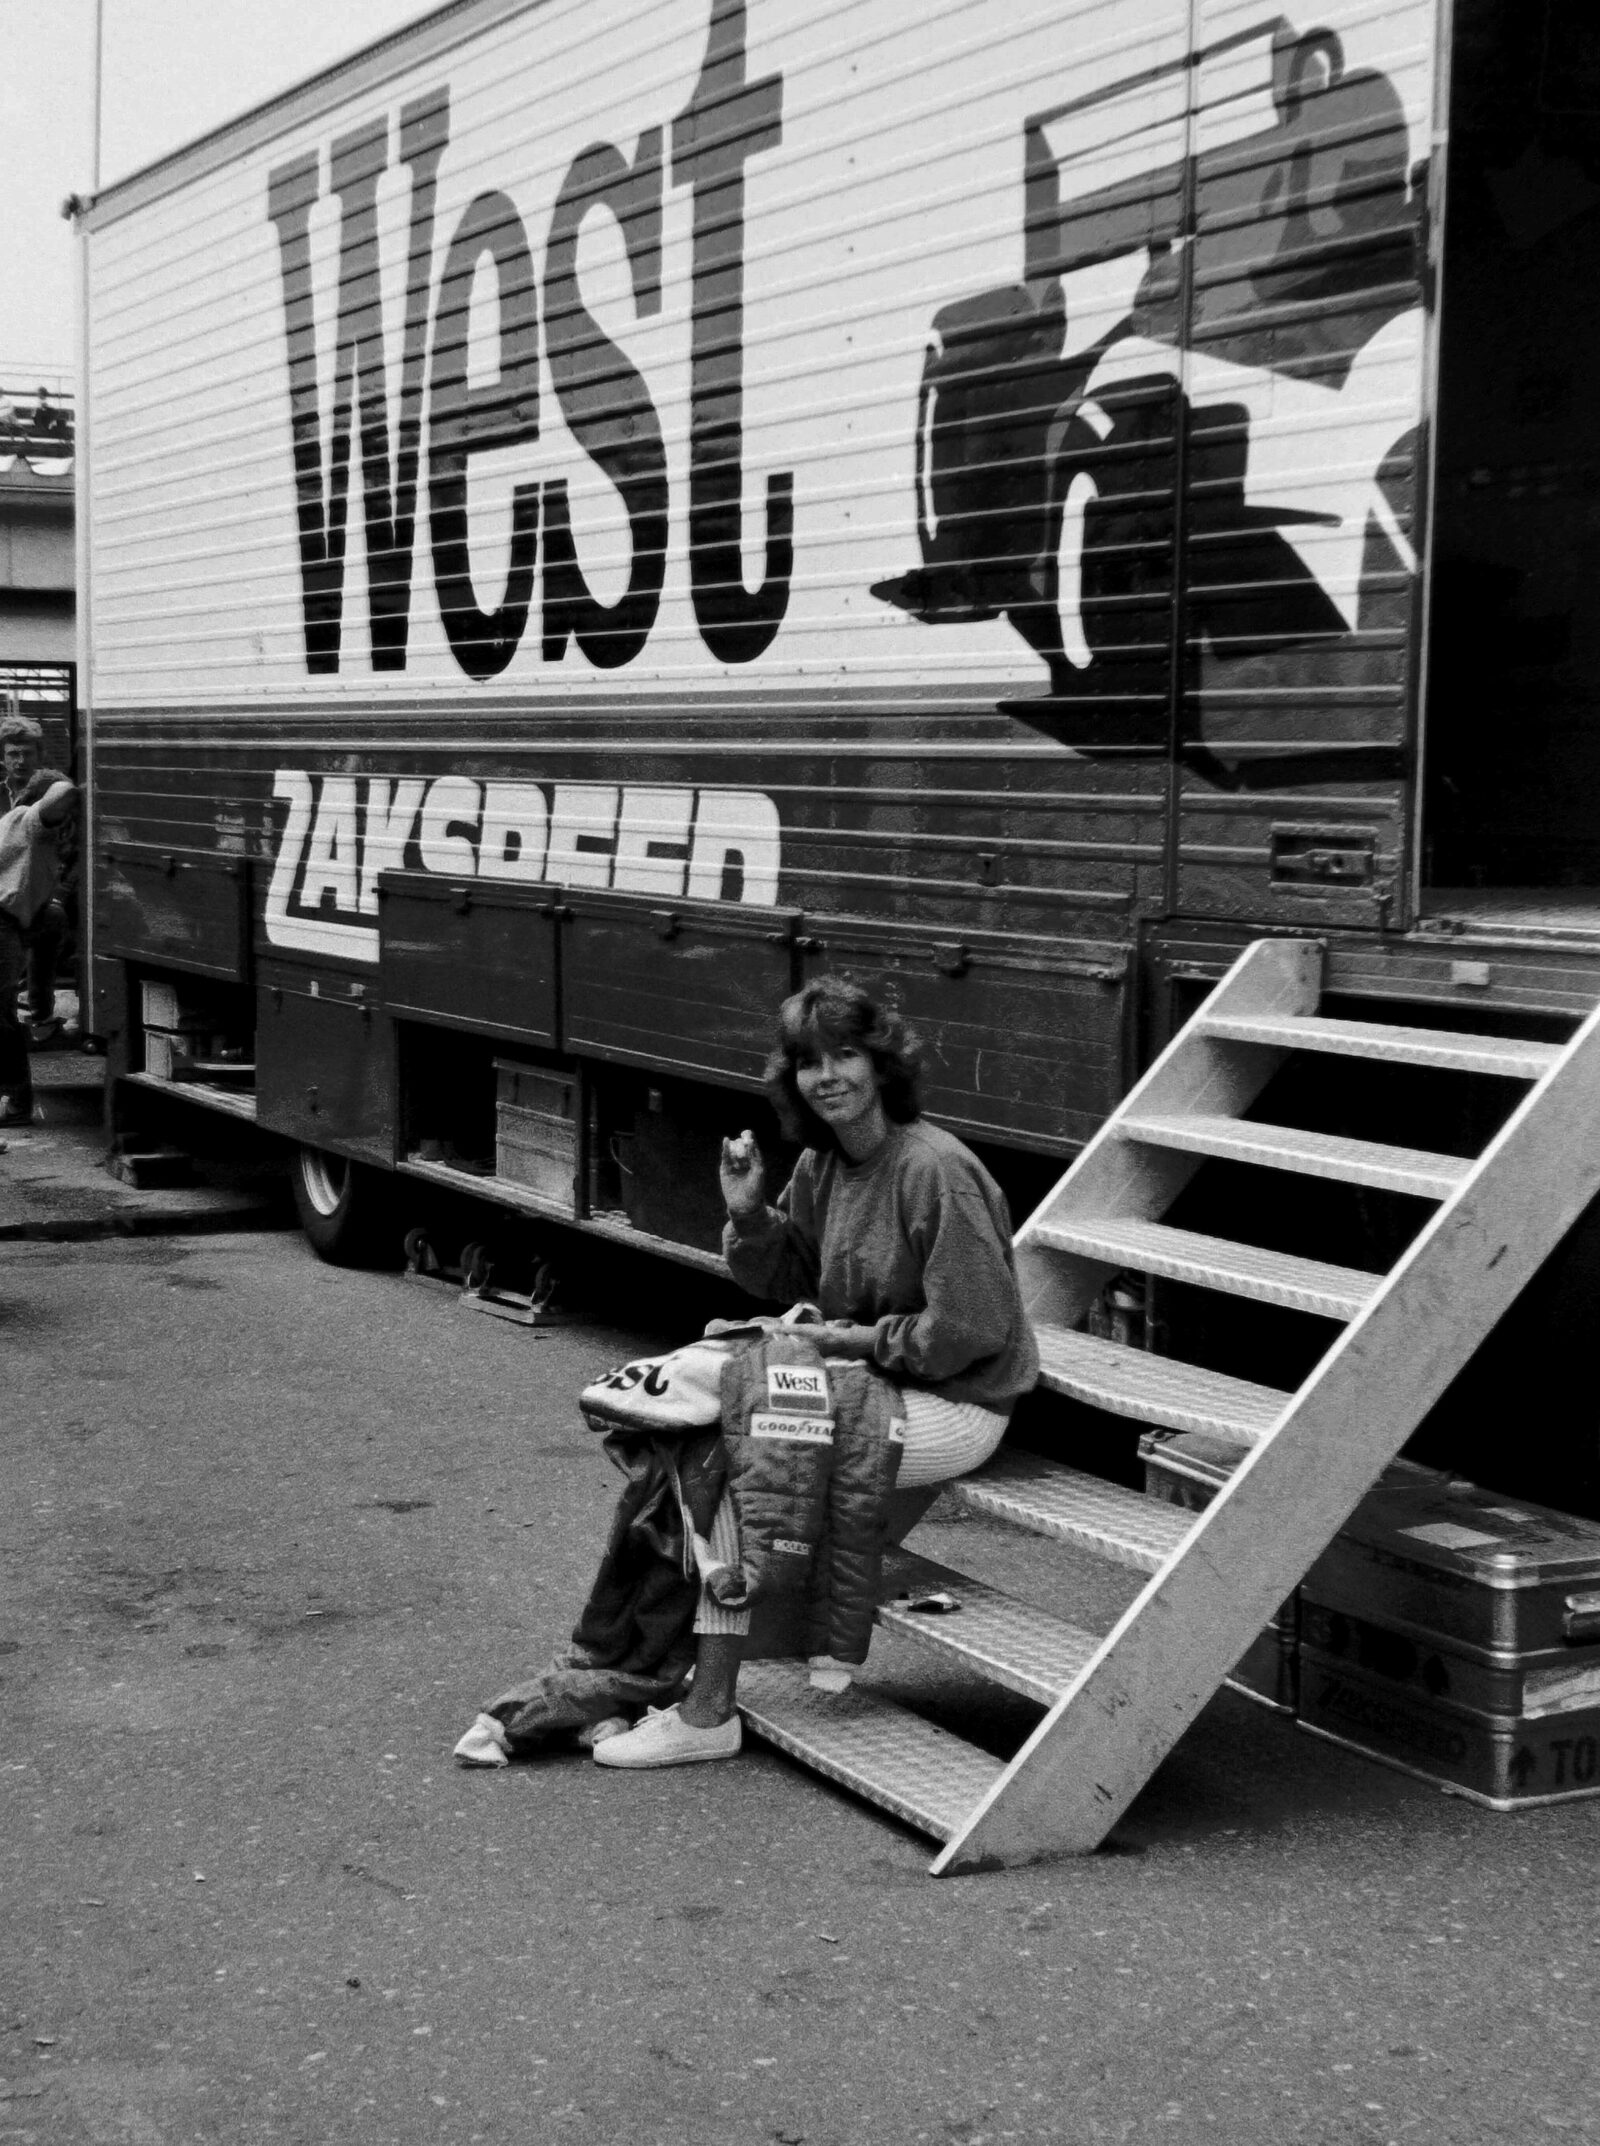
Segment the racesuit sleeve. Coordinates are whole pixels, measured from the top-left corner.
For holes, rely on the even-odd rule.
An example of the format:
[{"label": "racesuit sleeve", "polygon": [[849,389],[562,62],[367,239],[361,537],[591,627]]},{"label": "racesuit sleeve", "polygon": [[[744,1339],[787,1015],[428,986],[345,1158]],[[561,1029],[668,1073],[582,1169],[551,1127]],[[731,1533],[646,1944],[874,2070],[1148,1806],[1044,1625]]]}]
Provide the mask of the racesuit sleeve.
[{"label": "racesuit sleeve", "polygon": [[752,1296],[782,1303],[816,1299],[820,1270],[820,1244],[810,1176],[802,1160],[775,1205],[768,1205],[751,1216],[727,1221],[723,1237],[724,1256],[735,1281]]}]

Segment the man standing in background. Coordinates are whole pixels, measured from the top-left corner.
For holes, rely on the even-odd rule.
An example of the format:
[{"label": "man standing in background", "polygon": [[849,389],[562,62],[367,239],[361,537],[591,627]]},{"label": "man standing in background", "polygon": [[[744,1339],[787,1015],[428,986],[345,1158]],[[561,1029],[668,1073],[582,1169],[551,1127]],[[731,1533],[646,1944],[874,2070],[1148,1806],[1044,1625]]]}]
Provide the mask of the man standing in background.
[{"label": "man standing in background", "polygon": [[19,801],[0,815],[0,1126],[30,1124],[34,1113],[28,1043],[19,1018],[18,994],[29,964],[28,934],[42,910],[52,901],[60,874],[59,842],[77,799],[77,789],[55,770],[36,768],[21,790]]},{"label": "man standing in background", "polygon": [[[35,1049],[48,1044],[59,1034],[62,1024],[55,1019],[55,980],[59,953],[68,922],[60,893],[61,873],[67,862],[58,834],[56,852],[56,876],[45,899],[24,934],[26,1001],[30,1025],[28,1040]],[[42,760],[43,732],[36,720],[18,713],[0,719],[0,780],[5,788],[0,813],[17,809]]]}]

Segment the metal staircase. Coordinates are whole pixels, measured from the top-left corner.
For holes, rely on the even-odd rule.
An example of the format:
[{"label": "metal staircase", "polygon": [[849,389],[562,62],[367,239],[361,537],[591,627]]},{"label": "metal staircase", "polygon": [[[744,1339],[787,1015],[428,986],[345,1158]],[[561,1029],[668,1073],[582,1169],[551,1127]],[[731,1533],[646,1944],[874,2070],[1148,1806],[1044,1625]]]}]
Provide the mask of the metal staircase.
[{"label": "metal staircase", "polygon": [[[859,1684],[837,1698],[813,1691],[795,1663],[749,1663],[741,1676],[740,1705],[755,1732],[943,1842],[934,1874],[1013,1864],[1097,1846],[1403,1443],[1600,1188],[1600,1009],[1563,1045],[1323,1017],[1319,943],[1276,939],[1252,944],[1019,1232],[1016,1256],[1048,1388],[1140,1424],[1206,1431],[1236,1449],[1239,1464],[1213,1502],[1198,1514],[1015,1449],[948,1488],[966,1507],[1148,1573],[1147,1584],[1104,1638],[992,1588],[898,1552],[890,1584],[945,1584],[960,1598],[959,1614],[929,1619],[885,1602],[879,1624],[1042,1704],[1047,1712],[1009,1764]],[[1293,1055],[1307,1051],[1522,1082],[1527,1090],[1481,1153],[1466,1158],[1256,1122],[1245,1115]],[[1418,1197],[1432,1210],[1388,1273],[1373,1273],[1170,1226],[1162,1220],[1207,1157]],[[1135,1349],[1079,1330],[1109,1278],[1130,1269],[1337,1322],[1336,1338],[1293,1393]]]}]

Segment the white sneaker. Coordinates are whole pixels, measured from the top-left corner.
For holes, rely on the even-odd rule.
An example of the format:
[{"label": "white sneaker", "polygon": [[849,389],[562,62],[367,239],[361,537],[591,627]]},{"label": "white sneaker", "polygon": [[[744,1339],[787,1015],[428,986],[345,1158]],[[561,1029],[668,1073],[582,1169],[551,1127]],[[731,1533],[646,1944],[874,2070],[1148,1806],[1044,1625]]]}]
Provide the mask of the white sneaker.
[{"label": "white sneaker", "polygon": [[643,1721],[625,1734],[613,1736],[595,1747],[593,1757],[598,1765],[623,1769],[643,1769],[730,1758],[740,1753],[743,1730],[738,1713],[716,1727],[700,1728],[683,1721],[677,1705],[662,1710],[651,1709]]},{"label": "white sneaker", "polygon": [[454,1748],[453,1755],[464,1767],[503,1767],[509,1764],[509,1745],[504,1728],[496,1718],[487,1714],[480,1714]]}]

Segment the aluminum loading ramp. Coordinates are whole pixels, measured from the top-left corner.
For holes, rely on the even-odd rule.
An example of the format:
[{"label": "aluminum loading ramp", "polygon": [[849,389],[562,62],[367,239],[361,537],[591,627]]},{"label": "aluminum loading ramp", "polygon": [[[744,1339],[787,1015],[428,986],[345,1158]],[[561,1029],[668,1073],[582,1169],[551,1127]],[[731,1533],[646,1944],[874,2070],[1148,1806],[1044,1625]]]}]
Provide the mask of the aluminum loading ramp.
[{"label": "aluminum loading ramp", "polygon": [[[1104,1638],[1080,1631],[1023,1601],[938,1567],[963,1602],[960,1615],[930,1619],[883,1607],[879,1623],[1047,1706],[1045,1716],[1009,1764],[859,1686],[837,1700],[810,1690],[802,1665],[751,1663],[741,1677],[741,1706],[751,1730],[944,1843],[934,1875],[1094,1850],[1600,1187],[1600,1009],[1564,1045],[1328,1018],[1320,1013],[1323,955],[1318,942],[1277,939],[1253,944],[1102,1128],[1015,1240],[1024,1295],[1039,1338],[1045,1387],[1140,1423],[1206,1431],[1236,1447],[1239,1465],[1210,1506],[1194,1514],[1035,1456],[1011,1451],[948,1490],[975,1510],[1149,1574],[1144,1588]],[[1487,1147],[1465,1159],[1246,1120],[1273,1075],[1300,1051],[1526,1083],[1526,1092]],[[1161,1220],[1207,1156],[1419,1196],[1434,1209],[1391,1270],[1380,1275],[1171,1227]],[[1079,1329],[1108,1279],[1138,1270],[1338,1322],[1336,1338],[1293,1394],[1096,1338]]]}]

